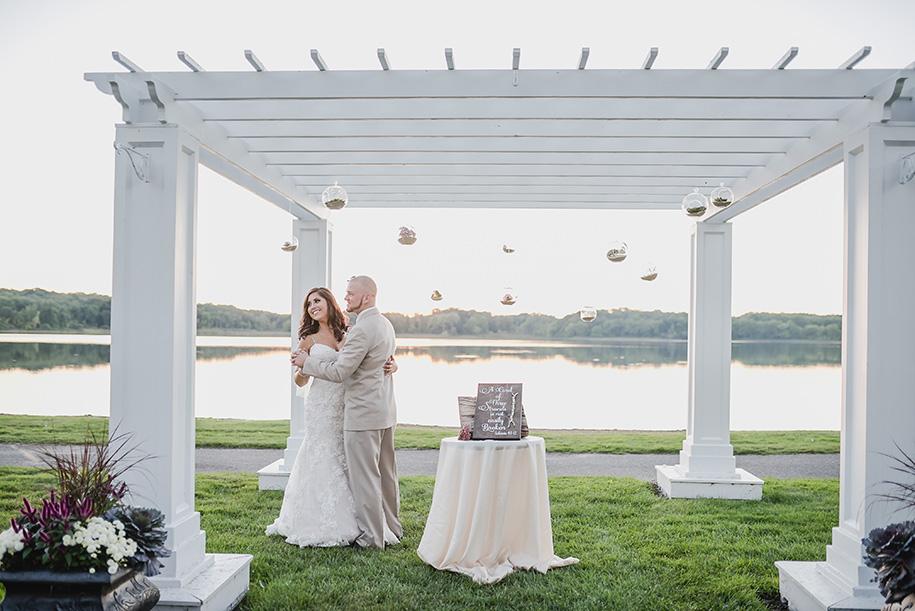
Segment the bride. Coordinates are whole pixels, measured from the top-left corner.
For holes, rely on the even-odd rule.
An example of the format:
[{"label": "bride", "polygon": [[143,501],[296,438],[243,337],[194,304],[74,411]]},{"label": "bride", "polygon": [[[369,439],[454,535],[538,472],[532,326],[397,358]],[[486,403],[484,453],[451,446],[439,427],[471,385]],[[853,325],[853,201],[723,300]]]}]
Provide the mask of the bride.
[{"label": "bride", "polygon": [[[325,547],[350,545],[360,535],[355,516],[355,505],[349,482],[343,442],[344,385],[315,378],[305,401],[304,412],[304,439],[298,452],[286,487],[280,515],[265,531],[267,535],[282,535],[291,545]],[[298,351],[306,351],[311,356],[327,361],[335,361],[344,342],[344,334],[348,320],[329,290],[323,287],[311,289],[305,299],[299,334]],[[309,378],[296,369],[294,381],[300,388],[308,383]],[[393,373],[397,368],[392,355],[384,367],[385,376]],[[398,538],[385,526],[385,543],[394,545]]]}]

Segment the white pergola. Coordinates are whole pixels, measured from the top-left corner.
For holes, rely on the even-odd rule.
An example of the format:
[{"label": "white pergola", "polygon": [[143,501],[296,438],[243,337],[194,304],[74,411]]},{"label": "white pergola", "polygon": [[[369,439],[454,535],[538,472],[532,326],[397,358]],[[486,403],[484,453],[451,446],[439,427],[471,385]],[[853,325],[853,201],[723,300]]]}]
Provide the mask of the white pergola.
[{"label": "white pergola", "polygon": [[[129,72],[89,73],[84,77],[123,106],[123,123],[116,125],[116,188],[111,330],[111,419],[158,458],[149,462],[149,479],[127,482],[166,512],[173,555],[160,582],[164,601],[194,595],[203,608],[226,608],[246,590],[249,556],[205,555],[205,539],[194,504],[194,374],[196,329],[195,266],[197,171],[200,163],[289,212],[300,245],[293,255],[292,332],[307,288],[330,284],[332,227],[319,195],[336,180],[350,193],[349,207],[679,210],[682,198],[696,187],[706,194],[721,183],[734,189],[735,204],[708,213],[693,226],[689,331],[689,416],[679,464],[657,466],[658,482],[670,497],[761,498],[762,481],[735,466],[729,423],[729,377],[731,349],[731,219],[840,162],[845,168],[845,261],[840,518],[823,563],[778,562],[782,592],[796,609],[878,609],[882,602],[862,561],[861,538],[873,528],[899,519],[892,505],[869,502],[890,477],[893,443],[915,455],[915,323],[910,308],[915,299],[915,148],[914,64],[900,70],[852,69],[871,51],[867,46],[834,70],[792,70],[793,47],[769,70],[719,70],[728,50],[723,47],[704,70],[654,70],[654,47],[639,70],[587,70],[588,48],[568,70],[521,70],[519,48],[503,70],[458,70],[450,48],[442,70],[394,70],[384,49],[377,50],[381,71],[333,71],[313,49],[314,70],[270,71],[248,50],[251,72],[208,72],[184,52],[177,53],[187,72],[147,72],[116,52],[112,55]],[[262,488],[282,488],[302,439],[303,419],[291,387],[291,430],[284,459],[260,472]]]}]

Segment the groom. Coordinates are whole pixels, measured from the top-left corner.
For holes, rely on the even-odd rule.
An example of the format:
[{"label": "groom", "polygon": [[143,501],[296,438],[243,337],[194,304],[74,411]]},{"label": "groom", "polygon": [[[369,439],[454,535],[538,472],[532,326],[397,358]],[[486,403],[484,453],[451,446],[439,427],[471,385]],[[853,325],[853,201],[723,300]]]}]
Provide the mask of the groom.
[{"label": "groom", "polygon": [[385,376],[383,370],[384,363],[395,352],[395,337],[392,325],[375,306],[377,291],[376,283],[367,276],[356,276],[349,281],[345,297],[346,311],[358,315],[335,362],[324,362],[303,352],[293,361],[305,374],[344,384],[344,446],[354,499],[357,524],[362,531],[354,546],[384,548],[384,524],[399,538],[403,535],[399,516],[399,491],[393,439],[396,420],[396,406],[393,394],[392,376]]}]

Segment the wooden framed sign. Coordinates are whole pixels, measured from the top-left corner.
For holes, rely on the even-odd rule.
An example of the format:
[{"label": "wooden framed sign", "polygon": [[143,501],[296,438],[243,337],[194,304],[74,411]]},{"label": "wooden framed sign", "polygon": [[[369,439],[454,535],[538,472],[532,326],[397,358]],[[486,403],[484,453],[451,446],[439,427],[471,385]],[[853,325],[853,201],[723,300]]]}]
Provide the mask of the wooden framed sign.
[{"label": "wooden framed sign", "polygon": [[474,415],[473,440],[487,439],[500,440],[521,440],[522,394],[522,383],[504,383],[490,384],[479,384],[476,399],[476,407]]}]

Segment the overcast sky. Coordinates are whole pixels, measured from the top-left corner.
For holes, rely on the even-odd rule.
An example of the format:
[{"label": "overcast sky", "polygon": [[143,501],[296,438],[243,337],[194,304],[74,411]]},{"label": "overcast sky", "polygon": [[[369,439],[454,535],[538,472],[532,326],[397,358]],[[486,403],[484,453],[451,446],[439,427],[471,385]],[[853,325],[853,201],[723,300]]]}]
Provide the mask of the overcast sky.
[{"label": "overcast sky", "polygon": [[[652,45],[661,48],[655,68],[704,68],[722,45],[731,49],[721,69],[769,68],[793,45],[801,49],[791,68],[836,68],[865,44],[874,50],[859,68],[901,68],[915,61],[915,4],[912,0],[719,2],[685,1],[624,2],[436,1],[260,2],[161,0],[155,3],[99,0],[0,0],[0,52],[4,63],[1,105],[4,117],[0,209],[0,287],[111,293],[114,124],[120,121],[120,106],[82,78],[85,72],[122,70],[110,57],[116,49],[148,71],[183,70],[175,52],[184,50],[209,70],[251,70],[242,53],[251,48],[270,70],[312,70],[308,49],[318,48],[331,69],[379,69],[376,48],[385,47],[394,69],[444,69],[443,48],[453,47],[457,68],[509,68],[513,47],[522,48],[522,68],[575,68],[582,46],[591,48],[588,68],[638,68]],[[381,309],[411,313],[451,306],[504,313],[535,312],[564,316],[584,305],[687,311],[689,296],[689,219],[680,212],[576,211],[430,211],[345,209],[334,213],[334,292],[341,298],[347,276],[365,272],[379,281]],[[842,167],[837,167],[734,220],[733,312],[764,311],[839,313],[842,306]],[[278,247],[290,235],[290,215],[201,167],[199,191],[198,300],[289,313],[291,258]],[[632,255],[617,266],[604,257],[609,242],[627,241]],[[409,248],[396,243],[397,228],[407,222],[415,227],[420,240]],[[500,306],[497,299],[506,285],[520,295],[515,307]],[[653,283],[638,277],[650,261],[660,274]],[[436,304],[428,298],[434,288],[446,297]],[[500,251],[504,242],[517,248],[511,256]]]}]

